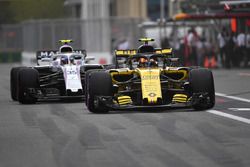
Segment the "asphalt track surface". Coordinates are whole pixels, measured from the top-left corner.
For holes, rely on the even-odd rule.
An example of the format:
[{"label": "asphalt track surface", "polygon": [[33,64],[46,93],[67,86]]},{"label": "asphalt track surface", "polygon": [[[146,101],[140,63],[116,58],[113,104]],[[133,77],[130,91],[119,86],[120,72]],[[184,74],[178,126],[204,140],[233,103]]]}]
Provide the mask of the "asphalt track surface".
[{"label": "asphalt track surface", "polygon": [[0,139],[0,167],[169,167],[235,167],[250,167],[250,70],[213,70],[217,95],[216,98],[216,106],[211,110],[200,112],[180,109],[176,110],[141,112],[133,112],[129,111],[117,112],[112,112],[109,114],[95,114],[89,113],[82,102],[73,103],[53,102],[46,102],[33,105],[22,105],[17,102],[13,102],[10,98],[9,75],[11,67],[15,64],[0,64]]}]

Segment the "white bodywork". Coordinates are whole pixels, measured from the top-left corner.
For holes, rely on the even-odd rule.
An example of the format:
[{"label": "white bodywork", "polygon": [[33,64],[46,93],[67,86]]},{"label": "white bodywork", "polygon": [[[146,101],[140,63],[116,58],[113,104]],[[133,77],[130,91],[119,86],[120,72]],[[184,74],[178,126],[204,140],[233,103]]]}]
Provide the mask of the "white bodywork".
[{"label": "white bodywork", "polygon": [[78,91],[83,89],[82,87],[81,78],[81,74],[80,70],[81,66],[85,63],[85,59],[84,55],[75,53],[64,53],[62,54],[57,54],[52,57],[52,65],[55,66],[60,66],[63,72],[64,79],[65,83],[65,86],[67,91],[69,90],[72,92],[78,92]]},{"label": "white bodywork", "polygon": [[72,92],[78,92],[78,91],[83,89],[81,81],[81,65],[82,67],[85,63],[86,56],[80,53],[57,53],[59,54],[54,54],[54,55],[48,58],[46,57],[41,59],[42,62],[47,62],[52,66],[56,68],[60,68],[62,69],[65,83],[65,86],[67,91],[69,90]]},{"label": "white bodywork", "polygon": [[81,78],[80,73],[80,66],[78,65],[66,65],[61,67],[63,71],[64,75],[65,84],[66,88],[66,90],[70,90],[72,92],[78,92],[78,90],[82,90]]}]

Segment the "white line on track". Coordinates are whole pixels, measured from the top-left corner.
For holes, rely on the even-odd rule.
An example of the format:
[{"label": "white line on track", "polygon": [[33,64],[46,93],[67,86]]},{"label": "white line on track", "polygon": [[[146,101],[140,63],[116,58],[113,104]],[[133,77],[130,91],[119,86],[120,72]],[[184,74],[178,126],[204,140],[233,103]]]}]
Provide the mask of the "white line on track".
[{"label": "white line on track", "polygon": [[245,102],[246,102],[250,103],[250,100],[248,99],[243,98],[234,96],[227,95],[222,93],[217,93],[216,91],[215,95],[218,96],[227,98],[240,101]]},{"label": "white line on track", "polygon": [[[226,113],[221,111],[213,110],[208,110],[205,112],[211,113],[216,115],[221,116],[235,120],[245,123],[250,124],[250,119],[245,118],[241,117]],[[216,96],[224,97],[227,98],[240,101],[245,102],[246,102],[250,103],[250,100],[248,99],[238,97],[234,96],[230,96],[222,93],[217,93],[218,92],[214,93],[217,95]]]},{"label": "white line on track", "polygon": [[250,74],[250,73],[240,73],[237,75],[244,76],[248,76],[249,78]]},{"label": "white line on track", "polygon": [[208,110],[205,112],[211,113],[216,115],[221,116],[235,120],[245,123],[250,124],[250,119],[245,118],[233,115],[219,111],[215,110]]},{"label": "white line on track", "polygon": [[250,108],[228,108],[229,110],[236,111],[250,111]]}]

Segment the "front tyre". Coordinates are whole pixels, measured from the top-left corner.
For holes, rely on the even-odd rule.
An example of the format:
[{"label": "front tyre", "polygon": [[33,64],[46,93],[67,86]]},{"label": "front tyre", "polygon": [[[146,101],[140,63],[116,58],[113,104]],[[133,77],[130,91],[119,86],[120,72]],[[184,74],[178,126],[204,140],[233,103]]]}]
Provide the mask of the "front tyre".
[{"label": "front tyre", "polygon": [[202,100],[193,104],[193,108],[196,110],[204,110],[209,109],[214,107],[215,103],[215,96],[214,81],[212,72],[210,70],[203,68],[197,68],[199,69],[194,69],[190,71],[189,76],[189,80],[190,84],[191,92],[193,95],[196,94],[205,93],[208,100],[205,100],[205,102]]},{"label": "front tyre", "polygon": [[97,113],[107,113],[109,112],[109,108],[97,100],[97,96],[112,96],[113,94],[112,85],[112,81],[111,77],[109,73],[104,71],[95,71],[90,73],[89,72],[86,87],[86,105],[90,112]]},{"label": "front tyre", "polygon": [[39,88],[39,74],[37,70],[36,69],[28,68],[24,68],[20,70],[18,74],[18,90],[17,88],[18,101],[23,104],[32,104],[36,103],[37,99],[37,98],[31,95],[29,91],[30,88],[33,88],[34,91],[37,88]]},{"label": "front tyre", "polygon": [[11,97],[13,101],[17,101],[18,100],[17,95],[18,79],[18,73],[22,68],[26,68],[24,67],[15,67],[11,69],[10,76],[10,85]]}]

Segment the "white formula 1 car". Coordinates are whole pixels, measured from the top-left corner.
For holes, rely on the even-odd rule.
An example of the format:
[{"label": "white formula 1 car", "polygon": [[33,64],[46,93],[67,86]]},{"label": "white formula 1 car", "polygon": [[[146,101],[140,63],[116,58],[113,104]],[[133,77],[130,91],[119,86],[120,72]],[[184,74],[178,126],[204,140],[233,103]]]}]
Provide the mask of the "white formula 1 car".
[{"label": "white formula 1 car", "polygon": [[[57,99],[79,98],[80,99],[84,98],[84,89],[85,71],[92,69],[103,69],[103,66],[99,64],[87,64],[87,62],[95,58],[87,57],[85,50],[74,50],[68,43],[72,42],[72,40],[60,40],[63,44],[58,51],[37,51],[37,66],[31,67],[15,67],[11,69],[10,78],[11,96],[14,101],[18,101],[23,104],[32,104],[37,102],[38,100]],[[44,65],[45,62],[48,65]]]}]

